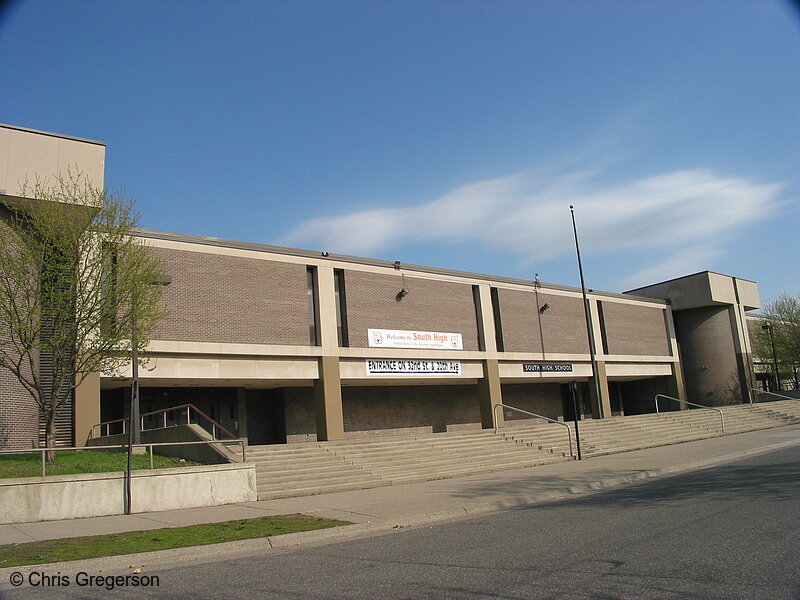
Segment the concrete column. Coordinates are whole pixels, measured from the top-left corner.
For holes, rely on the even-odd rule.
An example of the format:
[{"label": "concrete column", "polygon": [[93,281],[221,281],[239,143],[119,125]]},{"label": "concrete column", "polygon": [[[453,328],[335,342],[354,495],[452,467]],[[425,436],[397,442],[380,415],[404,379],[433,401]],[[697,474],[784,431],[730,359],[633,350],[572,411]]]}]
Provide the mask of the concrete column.
[{"label": "concrete column", "polygon": [[605,359],[603,340],[605,339],[605,333],[601,324],[599,311],[600,309],[598,300],[589,297],[589,310],[595,349],[595,356],[596,360],[601,361]]},{"label": "concrete column", "polygon": [[[687,400],[687,396],[680,363],[675,362],[671,366],[671,374],[668,378],[667,389],[667,395],[678,398],[682,400]],[[690,407],[684,402],[680,402],[680,410],[686,410]]]},{"label": "concrete column", "polygon": [[[680,399],[684,401],[688,399],[684,380],[682,363],[680,354],[672,310],[668,305],[665,310],[665,317],[670,345],[670,355],[678,360],[671,365],[671,374],[668,379],[666,394]],[[688,409],[688,405],[684,402],[680,402],[680,409],[684,410]]]},{"label": "concrete column", "polygon": [[74,442],[77,446],[84,446],[88,440],[92,426],[101,422],[100,413],[100,373],[90,373],[75,390],[74,399],[74,430],[73,434]]},{"label": "concrete column", "polygon": [[322,356],[319,360],[319,376],[314,385],[314,407],[316,418],[317,441],[329,441],[343,439],[344,434],[339,357],[333,356]]},{"label": "concrete column", "polygon": [[236,398],[237,406],[236,411],[237,421],[237,436],[246,440],[248,436],[247,425],[246,388],[236,388]]},{"label": "concrete column", "polygon": [[317,269],[317,286],[319,307],[318,305],[320,343],[323,348],[338,348],[338,333],[335,294],[334,273],[333,267],[318,266]]},{"label": "concrete column", "polygon": [[497,352],[496,337],[494,317],[491,300],[491,287],[487,284],[482,284],[477,287],[479,291],[480,325],[483,333],[485,345],[485,350],[488,354]]},{"label": "concrete column", "polygon": [[746,323],[746,317],[743,305],[737,304],[730,306],[729,311],[736,355],[736,362],[742,399],[742,402],[749,402],[752,394],[751,389],[755,387],[755,375],[752,362],[752,353],[750,341]]},{"label": "concrete column", "polygon": [[589,384],[592,414],[594,419],[607,418],[612,416],[611,403],[607,377],[606,362],[598,360],[596,364],[597,366],[597,374],[599,383],[600,399],[596,397],[594,382],[592,377],[589,378]]},{"label": "concrete column", "polygon": [[498,410],[495,414],[494,409],[496,405],[502,403],[502,396],[498,361],[494,359],[485,360],[484,367],[484,376],[479,382],[479,397],[482,429],[490,428],[494,427],[494,416],[496,413],[498,426],[504,426],[504,419],[502,410]]}]

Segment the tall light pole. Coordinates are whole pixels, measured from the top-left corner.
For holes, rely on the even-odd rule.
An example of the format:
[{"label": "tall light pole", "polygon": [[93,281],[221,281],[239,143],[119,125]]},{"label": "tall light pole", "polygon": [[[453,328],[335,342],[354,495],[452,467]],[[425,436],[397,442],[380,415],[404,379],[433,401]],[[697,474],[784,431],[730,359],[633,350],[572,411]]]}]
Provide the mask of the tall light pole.
[{"label": "tall light pole", "polygon": [[768,334],[770,340],[773,357],[773,362],[775,374],[776,382],[776,390],[779,391],[782,389],[778,365],[776,350],[771,324],[767,323],[762,325],[762,330],[766,330]]},{"label": "tall light pole", "polygon": [[[125,512],[130,516],[132,507],[132,457],[134,444],[139,444],[141,440],[140,429],[138,358],[138,342],[135,311],[131,323],[131,347],[132,369],[131,396],[128,435],[126,483],[126,501]],[[165,286],[170,284],[172,280],[169,275],[165,275],[160,278],[149,283],[149,285],[160,285]],[[133,310],[136,311],[136,298],[132,297]]]},{"label": "tall light pole", "polygon": [[579,270],[588,338],[592,371],[597,405],[598,415],[603,418],[603,410],[598,373],[595,355],[596,351],[595,340],[591,321],[588,298],[587,297],[578,238],[573,205],[570,205],[570,209],[572,221],[576,251]]},{"label": "tall light pole", "polygon": [[573,409],[573,418],[575,431],[577,451],[577,459],[582,460],[579,429],[579,418],[578,405],[576,396],[577,390],[577,381],[570,381],[568,385],[571,393]]},{"label": "tall light pole", "polygon": [[132,348],[131,352],[132,360],[132,370],[131,397],[129,415],[127,459],[126,482],[126,503],[125,510],[127,515],[131,515],[132,489],[132,464],[133,444],[140,443],[139,403],[138,386],[138,348],[137,350],[138,339],[136,333],[136,321],[134,317],[132,323],[131,340]]}]

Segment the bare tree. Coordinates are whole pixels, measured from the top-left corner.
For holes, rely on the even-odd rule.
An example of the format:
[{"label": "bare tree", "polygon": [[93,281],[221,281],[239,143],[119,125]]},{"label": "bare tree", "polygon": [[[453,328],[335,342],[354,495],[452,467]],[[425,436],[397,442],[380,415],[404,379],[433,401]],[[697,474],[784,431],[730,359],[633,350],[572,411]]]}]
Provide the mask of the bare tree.
[{"label": "bare tree", "polygon": [[92,186],[83,176],[70,174],[53,182],[39,181],[23,187],[22,199],[11,200],[0,206],[0,366],[14,374],[39,407],[46,429],[46,443],[49,448],[55,443],[55,417],[60,407],[69,401],[75,390],[91,372],[110,373],[129,363],[134,343],[140,355],[149,343],[149,336],[164,313],[161,297],[164,287],[152,284],[164,279],[163,265],[150,249],[133,236],[138,217],[131,201]]}]

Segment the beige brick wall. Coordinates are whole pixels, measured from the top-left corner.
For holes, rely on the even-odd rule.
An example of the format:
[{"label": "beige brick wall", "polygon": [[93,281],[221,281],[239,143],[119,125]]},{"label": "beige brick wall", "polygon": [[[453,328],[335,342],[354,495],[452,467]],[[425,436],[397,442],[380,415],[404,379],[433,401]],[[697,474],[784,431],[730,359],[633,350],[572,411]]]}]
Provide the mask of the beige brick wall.
[{"label": "beige brick wall", "polygon": [[316,424],[313,401],[314,392],[312,388],[284,388],[283,393],[286,427],[286,438],[288,443],[310,441],[316,441]]},{"label": "beige brick wall", "polygon": [[580,298],[539,293],[539,307],[548,304],[549,308],[541,314],[541,330],[537,316],[536,294],[532,291],[509,290],[502,288],[498,290],[505,352],[588,353],[588,341],[582,301]]},{"label": "beige brick wall", "polygon": [[461,333],[465,350],[478,350],[477,320],[471,285],[423,279],[405,276],[406,286],[410,293],[399,301],[395,298],[404,284],[399,271],[396,276],[346,270],[345,275],[345,284],[350,347],[368,347],[368,328],[431,331]]},{"label": "beige brick wall", "polygon": [[[344,387],[342,391],[345,434],[346,439],[355,439],[480,429],[480,416],[477,386],[473,385],[451,386]],[[287,442],[315,441],[314,418],[311,390],[295,388],[286,390]]]},{"label": "beige brick wall", "polygon": [[729,306],[718,306],[679,311],[673,314],[680,344],[680,350],[686,387],[688,396],[687,400],[701,404],[720,405],[742,403],[739,376]]},{"label": "beige brick wall", "polygon": [[151,339],[210,342],[309,345],[309,335],[306,274],[305,265],[157,248],[153,250],[166,262],[166,271],[172,278],[172,283],[165,288],[165,300],[169,315],[159,325]]},{"label": "beige brick wall", "polygon": [[[9,371],[0,368],[0,449],[13,449],[30,448],[38,439],[38,407],[29,392],[20,384],[18,379]],[[8,229],[8,225],[3,220],[8,218],[8,211],[0,206],[0,227]],[[0,344],[8,343],[7,333],[0,330]]]},{"label": "beige brick wall", "polygon": [[21,385],[15,376],[6,370],[0,368],[0,449],[15,449],[30,448],[38,439],[38,408],[30,394]]},{"label": "beige brick wall", "polygon": [[[503,403],[517,408],[545,416],[554,419],[563,420],[563,412],[562,407],[560,385],[556,383],[544,383],[540,384],[502,384]],[[541,419],[530,417],[522,413],[506,410],[505,417],[507,424],[516,424],[521,421],[527,423],[544,423]]]},{"label": "beige brick wall", "polygon": [[[342,389],[346,439],[374,438],[456,431],[477,430],[481,428],[477,385],[448,386],[346,387]],[[504,403],[555,419],[563,419],[559,384],[503,384],[502,389]],[[316,441],[311,389],[287,388],[285,392],[287,431],[287,442]],[[518,424],[543,421],[511,412],[508,420]]]},{"label": "beige brick wall", "polygon": [[609,354],[630,355],[669,356],[671,352],[671,348],[666,325],[664,310],[659,308],[652,308],[608,301],[601,301],[602,311]]}]

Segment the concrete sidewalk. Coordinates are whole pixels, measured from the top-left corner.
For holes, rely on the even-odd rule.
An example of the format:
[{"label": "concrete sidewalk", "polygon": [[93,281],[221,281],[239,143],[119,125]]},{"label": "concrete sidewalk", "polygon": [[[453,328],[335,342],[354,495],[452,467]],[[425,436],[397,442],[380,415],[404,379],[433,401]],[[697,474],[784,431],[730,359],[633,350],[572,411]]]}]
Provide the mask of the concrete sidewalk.
[{"label": "concrete sidewalk", "polygon": [[[351,539],[407,527],[433,523],[501,509],[523,506],[632,482],[709,466],[751,455],[800,444],[800,425],[783,427],[611,455],[579,461],[411,484],[296,498],[262,501],[215,507],[58,521],[0,525],[0,544],[23,543],[30,541],[164,528],[263,516],[297,513],[342,519],[356,524],[352,526],[198,548],[196,554],[219,554],[223,546],[247,552],[320,544],[339,539]],[[162,557],[187,555],[186,549],[157,552]]]}]

